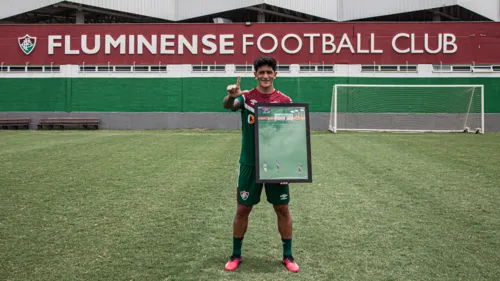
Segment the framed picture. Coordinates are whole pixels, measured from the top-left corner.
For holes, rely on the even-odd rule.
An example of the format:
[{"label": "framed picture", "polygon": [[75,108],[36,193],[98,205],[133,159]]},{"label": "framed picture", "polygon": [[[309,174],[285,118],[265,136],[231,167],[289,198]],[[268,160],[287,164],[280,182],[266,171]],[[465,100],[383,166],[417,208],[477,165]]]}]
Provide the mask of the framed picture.
[{"label": "framed picture", "polygon": [[256,182],[261,183],[278,183],[282,182],[295,183],[312,183],[310,132],[309,107],[307,103],[258,103],[254,105],[255,111],[255,132]]}]

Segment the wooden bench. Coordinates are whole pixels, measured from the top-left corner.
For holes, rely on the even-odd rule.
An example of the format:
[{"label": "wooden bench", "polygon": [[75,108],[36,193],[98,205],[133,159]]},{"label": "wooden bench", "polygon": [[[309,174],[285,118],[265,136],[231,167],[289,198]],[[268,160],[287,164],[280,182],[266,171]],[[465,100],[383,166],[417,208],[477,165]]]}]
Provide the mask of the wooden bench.
[{"label": "wooden bench", "polygon": [[18,129],[29,129],[29,126],[31,122],[31,118],[0,118],[0,128],[3,129],[7,129],[11,128]]},{"label": "wooden bench", "polygon": [[99,118],[90,118],[68,117],[61,118],[41,118],[38,125],[38,129],[42,129],[45,127],[52,129],[56,128],[63,129],[66,127],[77,127],[81,126],[85,129],[98,129],[99,125]]}]

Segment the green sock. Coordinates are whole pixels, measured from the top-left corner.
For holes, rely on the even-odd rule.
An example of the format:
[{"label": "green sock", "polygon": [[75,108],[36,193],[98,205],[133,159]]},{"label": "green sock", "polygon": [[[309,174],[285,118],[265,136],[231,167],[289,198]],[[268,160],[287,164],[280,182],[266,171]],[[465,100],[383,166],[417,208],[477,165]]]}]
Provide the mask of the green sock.
[{"label": "green sock", "polygon": [[288,256],[292,256],[292,238],[288,239],[286,239],[282,238],[283,246],[283,255],[284,257]]},{"label": "green sock", "polygon": [[233,255],[241,256],[241,252],[243,236],[242,238],[239,238],[233,237]]}]

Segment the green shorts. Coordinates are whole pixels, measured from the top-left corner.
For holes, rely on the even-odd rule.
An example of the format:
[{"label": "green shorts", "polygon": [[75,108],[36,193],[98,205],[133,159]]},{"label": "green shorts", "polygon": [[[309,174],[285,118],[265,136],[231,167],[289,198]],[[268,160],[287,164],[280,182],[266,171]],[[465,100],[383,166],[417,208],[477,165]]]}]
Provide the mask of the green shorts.
[{"label": "green shorts", "polygon": [[[255,205],[259,203],[264,184],[260,183],[256,183],[256,167],[248,165],[240,165],[237,189],[237,203],[245,205]],[[289,184],[283,185],[279,184],[265,184],[265,189],[268,202],[274,205],[287,204],[290,202]]]}]

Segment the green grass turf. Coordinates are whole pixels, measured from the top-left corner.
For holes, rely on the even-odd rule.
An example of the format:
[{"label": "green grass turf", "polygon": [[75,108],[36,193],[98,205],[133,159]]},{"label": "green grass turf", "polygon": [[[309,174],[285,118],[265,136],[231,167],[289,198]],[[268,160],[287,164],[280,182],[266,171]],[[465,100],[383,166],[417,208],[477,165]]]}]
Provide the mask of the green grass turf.
[{"label": "green grass turf", "polygon": [[232,221],[235,210],[235,187],[241,138],[238,131],[129,131],[3,132],[0,136],[0,280],[371,280],[498,280],[500,259],[500,134],[444,134],[312,133],[313,184],[292,184],[291,209],[294,220],[294,255],[302,269],[299,274],[287,273],[281,263],[282,247],[273,210],[264,200],[254,209],[243,245],[244,262],[236,272],[227,273],[222,269],[232,249]]}]

